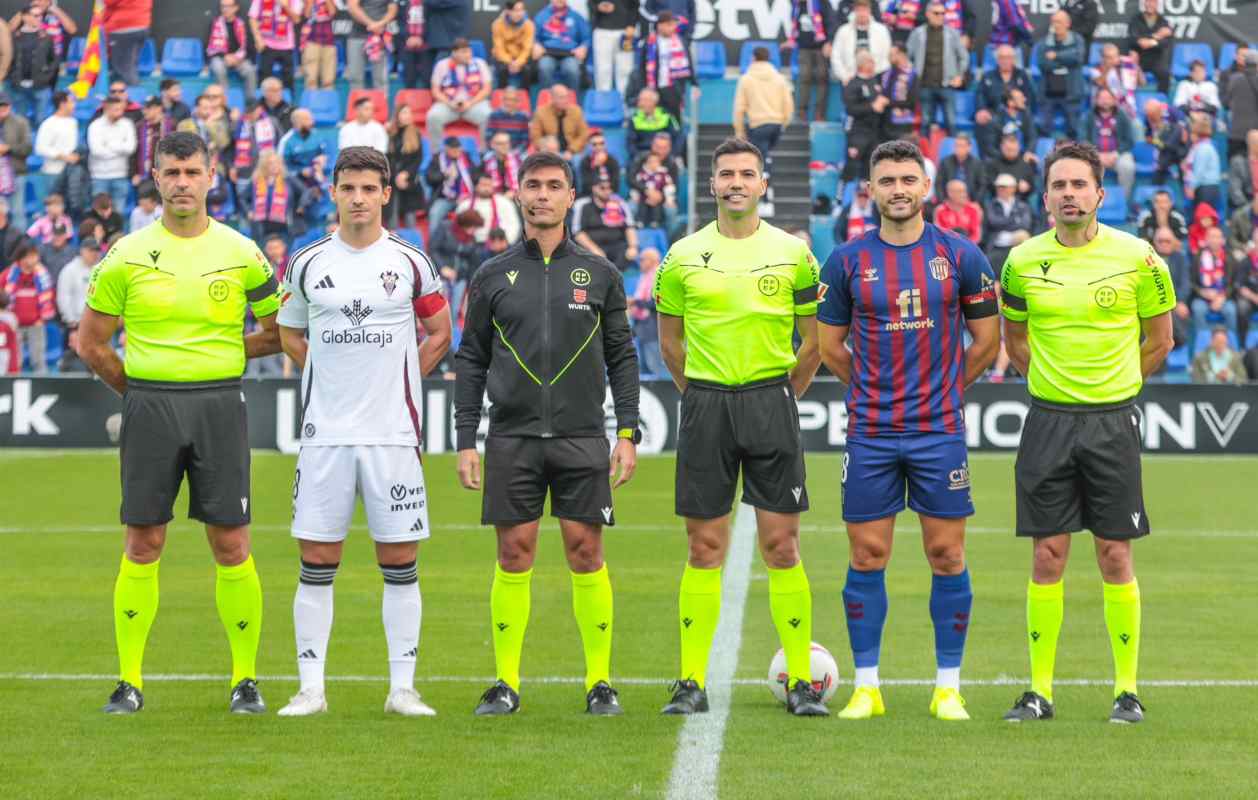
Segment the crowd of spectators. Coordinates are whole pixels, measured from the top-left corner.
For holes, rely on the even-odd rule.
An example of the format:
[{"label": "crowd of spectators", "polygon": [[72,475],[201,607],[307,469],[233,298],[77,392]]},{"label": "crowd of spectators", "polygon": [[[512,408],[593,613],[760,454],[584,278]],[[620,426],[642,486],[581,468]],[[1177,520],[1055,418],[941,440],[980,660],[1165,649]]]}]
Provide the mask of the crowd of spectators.
[{"label": "crowd of spectators", "polygon": [[[0,300],[0,337],[42,371],[47,331],[57,327],[68,344],[82,311],[86,275],[115,238],[161,217],[161,198],[149,179],[158,140],[175,130],[195,131],[208,142],[218,170],[208,203],[212,216],[253,235],[281,274],[290,253],[334,228],[329,182],[335,151],[350,145],[371,145],[388,156],[394,174],[387,224],[421,242],[437,263],[457,315],[468,279],[484,259],[519,240],[523,228],[514,200],[517,167],[530,150],[551,150],[573,163],[579,197],[569,224],[574,238],[633,276],[629,300],[646,374],[660,373],[650,281],[663,255],[642,230],[661,230],[670,242],[684,225],[684,127],[696,73],[693,55],[695,0],[506,0],[486,42],[469,40],[472,4],[463,0],[222,0],[204,35],[205,77],[140,76],[140,53],[152,30],[153,0],[105,0],[110,64],[103,95],[80,100],[64,89],[74,78],[64,66],[71,40],[88,28],[50,0],[31,0],[0,28]],[[1040,138],[1080,137],[1098,144],[1109,179],[1130,199],[1138,183],[1135,149],[1144,142],[1155,151],[1155,182],[1174,186],[1133,211],[1131,224],[1170,261],[1181,301],[1175,312],[1177,342],[1191,342],[1221,325],[1230,350],[1241,353],[1258,300],[1258,212],[1258,54],[1241,48],[1233,65],[1213,76],[1199,62],[1178,82],[1171,73],[1172,29],[1154,0],[1140,0],[1124,41],[1104,43],[1097,64],[1088,65],[1098,18],[1096,0],[1066,0],[1038,33],[1016,0],[991,3],[992,27],[984,43],[976,40],[978,2],[962,0],[793,0],[782,47],[798,66],[795,80],[761,49],[737,81],[731,126],[770,156],[792,121],[846,120],[834,238],[842,242],[880,224],[868,191],[868,154],[882,140],[909,136],[931,155],[930,219],[973,239],[998,267],[1011,247],[1052,225],[1040,205]],[[624,124],[611,130],[587,120],[581,98],[590,90],[620,94]],[[352,90],[335,130],[299,101],[305,89]],[[1202,347],[1191,373],[1208,380],[1244,374],[1212,357]],[[957,120],[959,92],[974,93],[973,118]],[[63,346],[66,367],[76,365],[72,347]],[[987,46],[994,51],[987,69],[978,63]]]}]

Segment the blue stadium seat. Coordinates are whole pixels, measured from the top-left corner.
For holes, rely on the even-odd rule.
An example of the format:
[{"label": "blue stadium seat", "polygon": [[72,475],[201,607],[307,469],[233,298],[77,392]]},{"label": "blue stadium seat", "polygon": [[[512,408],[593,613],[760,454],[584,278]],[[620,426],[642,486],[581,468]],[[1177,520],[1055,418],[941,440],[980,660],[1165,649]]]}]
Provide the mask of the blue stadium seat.
[{"label": "blue stadium seat", "polygon": [[1153,184],[1155,185],[1142,185],[1134,187],[1132,198],[1132,205],[1139,210],[1145,209],[1151,200],[1158,192],[1163,190],[1170,191],[1174,198],[1174,190],[1171,186]]},{"label": "blue stadium seat", "polygon": [[812,252],[819,262],[825,262],[836,245],[834,237],[834,218],[827,216],[819,216],[815,215],[810,217],[809,230],[812,241]]},{"label": "blue stadium seat", "polygon": [[1221,45],[1218,58],[1217,68],[1220,72],[1224,72],[1234,64],[1236,54],[1239,48],[1238,44],[1234,42],[1226,42]]},{"label": "blue stadium seat", "polygon": [[1252,321],[1246,338],[1245,349],[1248,350],[1258,347],[1258,326],[1255,326]]},{"label": "blue stadium seat", "polygon": [[838,178],[839,174],[837,169],[828,169],[824,170],[810,170],[810,198],[825,197],[833,201],[837,198],[838,184]]},{"label": "blue stadium seat", "polygon": [[76,75],[78,68],[79,68],[86,45],[86,37],[82,36],[76,36],[71,39],[67,47],[64,59],[66,70],[68,75]]},{"label": "blue stadium seat", "polygon": [[204,53],[202,43],[198,38],[172,37],[166,40],[163,50],[161,63],[163,74],[169,76],[195,76],[200,74],[205,65]]},{"label": "blue stadium seat", "polygon": [[1155,172],[1158,155],[1155,147],[1146,141],[1142,140],[1135,142],[1132,151],[1136,166],[1136,176],[1145,177],[1151,176]]},{"label": "blue stadium seat", "polygon": [[624,97],[620,92],[613,90],[604,91],[588,90],[585,95],[582,105],[587,122],[592,126],[607,127],[622,127],[625,119],[624,106]]},{"label": "blue stadium seat", "polygon": [[469,42],[474,57],[479,58],[488,62],[489,58],[488,50],[484,41],[480,39],[471,39]]},{"label": "blue stadium seat", "polygon": [[481,161],[481,152],[478,137],[469,135],[458,137],[462,145],[464,152],[467,153],[473,165],[479,166]]},{"label": "blue stadium seat", "polygon": [[721,42],[711,41],[701,41],[695,43],[695,67],[698,80],[720,79],[724,77],[727,65],[725,45]]},{"label": "blue stadium seat", "polygon": [[76,101],[74,116],[79,122],[81,131],[85,136],[85,127],[93,118],[102,101],[99,97],[95,97],[90,94],[86,98]]},{"label": "blue stadium seat", "polygon": [[418,229],[407,227],[399,227],[396,231],[397,235],[403,240],[416,246],[422,249],[424,246],[424,241],[422,233]]},{"label": "blue stadium seat", "polygon": [[316,126],[335,126],[341,119],[341,102],[339,93],[334,89],[305,89],[301,95],[300,106],[310,109]]},{"label": "blue stadium seat", "polygon": [[44,199],[49,191],[55,177],[38,172],[30,172],[25,177],[24,201],[27,215],[32,218],[43,206]]},{"label": "blue stadium seat", "polygon": [[137,72],[142,77],[146,77],[153,74],[157,66],[156,47],[154,40],[149,38],[144,41],[140,51],[137,63]]},{"label": "blue stadium seat", "polygon": [[1176,79],[1183,79],[1188,77],[1192,60],[1200,60],[1205,64],[1207,77],[1214,75],[1215,65],[1213,52],[1209,43],[1191,42],[1182,42],[1174,45],[1172,51],[1171,72]]},{"label": "blue stadium seat", "polygon": [[1049,153],[1051,153],[1055,145],[1055,140],[1050,137],[1040,137],[1037,141],[1035,147],[1035,153],[1041,164],[1042,164]]},{"label": "blue stadium seat", "polygon": [[[626,270],[623,274],[623,279],[624,291],[626,296],[632,298],[642,277],[640,269],[634,268]],[[661,251],[661,259],[665,252]]]},{"label": "blue stadium seat", "polygon": [[226,101],[229,108],[238,111],[243,112],[245,107],[246,98],[242,87],[234,86],[229,86],[226,92]]},{"label": "blue stadium seat", "polygon": [[1183,372],[1189,369],[1191,358],[1188,345],[1183,345],[1172,350],[1168,356],[1166,362],[1166,368],[1168,372]]},{"label": "blue stadium seat", "polygon": [[[972,130],[976,124],[974,120],[977,108],[976,93],[971,90],[954,92],[956,123],[956,127],[962,130]],[[928,121],[923,120],[923,131]]]},{"label": "blue stadium seat", "polygon": [[946,137],[941,139],[937,148],[935,161],[938,166],[947,156],[952,154],[955,150],[955,137]]},{"label": "blue stadium seat", "polygon": [[149,95],[149,91],[144,86],[132,86],[127,88],[128,100],[142,105]]},{"label": "blue stadium seat", "polygon": [[828,122],[826,123],[814,123],[809,126],[811,160],[834,165],[846,162],[846,137],[842,124]]},{"label": "blue stadium seat", "polygon": [[780,69],[782,64],[780,48],[778,42],[758,40],[744,42],[740,51],[739,68],[740,74],[746,72],[753,59],[754,48],[765,47],[769,52],[770,61],[776,68]]},{"label": "blue stadium seat", "polygon": [[843,190],[843,195],[841,199],[841,206],[847,206],[851,205],[855,198],[857,186],[859,182],[855,180],[845,182]]},{"label": "blue stadium seat", "polygon": [[604,130],[604,136],[609,154],[615,157],[622,168],[622,173],[627,173],[629,166],[629,158],[627,148],[627,132],[622,128],[613,128]]},{"label": "blue stadium seat", "polygon": [[727,125],[731,123],[736,87],[736,80],[732,79],[706,80],[701,86],[702,92],[699,103],[699,122],[703,124],[720,124]]},{"label": "blue stadium seat", "polygon": [[[1211,325],[1204,330],[1195,331],[1192,352],[1197,353],[1208,348],[1212,337],[1212,328],[1214,324],[1222,322],[1222,318],[1218,317],[1215,319],[1211,320]],[[1239,344],[1236,333],[1230,329],[1227,334],[1229,347],[1235,350],[1239,350]]]},{"label": "blue stadium seat", "polygon": [[638,230],[639,248],[640,251],[652,246],[659,251],[662,255],[667,252],[669,244],[668,237],[664,229],[656,227],[645,227]]},{"label": "blue stadium seat", "polygon": [[50,321],[45,324],[46,337],[45,352],[45,363],[54,371],[64,352],[65,340],[63,330],[60,324],[55,321]]},{"label": "blue stadium seat", "polygon": [[1124,224],[1127,220],[1128,212],[1128,203],[1126,194],[1123,188],[1118,185],[1106,186],[1104,200],[1098,213],[1098,220],[1106,225],[1116,226]]},{"label": "blue stadium seat", "polygon": [[1088,65],[1094,67],[1098,66],[1101,62],[1104,43],[1100,42],[1094,41],[1090,47]]}]

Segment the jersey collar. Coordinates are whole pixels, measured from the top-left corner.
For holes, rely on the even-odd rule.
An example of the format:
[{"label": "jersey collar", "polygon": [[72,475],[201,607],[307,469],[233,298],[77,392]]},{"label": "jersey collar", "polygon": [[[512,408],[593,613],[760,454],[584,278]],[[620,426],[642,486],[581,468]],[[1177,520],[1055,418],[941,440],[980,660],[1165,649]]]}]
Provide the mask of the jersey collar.
[{"label": "jersey collar", "polygon": [[[569,230],[565,226],[564,236],[550,257],[552,261],[565,256],[569,253],[573,244]],[[524,247],[526,254],[537,260],[543,260],[543,255],[539,244],[535,238],[524,241]]]}]

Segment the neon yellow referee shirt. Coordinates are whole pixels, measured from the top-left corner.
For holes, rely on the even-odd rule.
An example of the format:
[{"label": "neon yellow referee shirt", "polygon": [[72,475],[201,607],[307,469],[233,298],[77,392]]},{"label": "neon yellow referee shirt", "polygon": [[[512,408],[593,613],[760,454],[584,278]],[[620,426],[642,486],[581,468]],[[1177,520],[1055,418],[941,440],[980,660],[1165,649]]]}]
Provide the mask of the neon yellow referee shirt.
[{"label": "neon yellow referee shirt", "polygon": [[1001,272],[1001,313],[1011,321],[1027,323],[1031,358],[1028,390],[1033,397],[1059,404],[1111,404],[1131,399],[1140,391],[1143,381],[1140,354],[1141,320],[1173,310],[1177,301],[1168,267],[1149,242],[1101,224],[1095,237],[1083,247],[1065,247],[1058,242],[1053,229],[1032,238],[1012,249]]},{"label": "neon yellow referee shirt", "polygon": [[793,339],[796,316],[816,316],[820,267],[805,241],[762,221],[752,237],[734,240],[721,235],[715,222],[673,244],[658,270],[654,290],[658,313],[684,318],[686,346],[685,377],[733,387],[786,374],[796,365]]},{"label": "neon yellow referee shirt", "polygon": [[127,377],[143,380],[183,383],[236,379],[243,374],[246,360],[243,339],[246,302],[259,318],[276,313],[280,307],[279,287],[271,266],[252,240],[211,218],[206,232],[191,238],[172,235],[160,220],[118,240],[92,272],[87,292],[87,306],[98,312],[123,318],[126,337],[124,367]]}]

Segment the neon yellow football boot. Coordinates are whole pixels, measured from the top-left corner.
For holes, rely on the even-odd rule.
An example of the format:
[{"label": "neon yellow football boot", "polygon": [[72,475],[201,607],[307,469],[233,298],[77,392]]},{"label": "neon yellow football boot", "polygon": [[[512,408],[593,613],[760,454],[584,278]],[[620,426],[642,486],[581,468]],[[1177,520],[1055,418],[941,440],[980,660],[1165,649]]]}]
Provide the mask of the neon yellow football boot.
[{"label": "neon yellow football boot", "polygon": [[971,719],[965,708],[965,702],[957,690],[950,688],[935,688],[929,710],[931,715],[938,719],[946,721],[964,721]]},{"label": "neon yellow football boot", "polygon": [[860,720],[885,715],[885,706],[879,688],[865,686],[861,686],[856,688],[846,707],[838,715],[839,719]]}]

